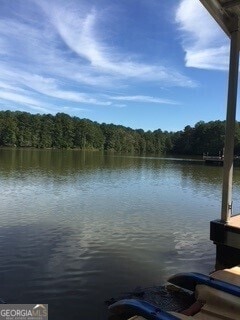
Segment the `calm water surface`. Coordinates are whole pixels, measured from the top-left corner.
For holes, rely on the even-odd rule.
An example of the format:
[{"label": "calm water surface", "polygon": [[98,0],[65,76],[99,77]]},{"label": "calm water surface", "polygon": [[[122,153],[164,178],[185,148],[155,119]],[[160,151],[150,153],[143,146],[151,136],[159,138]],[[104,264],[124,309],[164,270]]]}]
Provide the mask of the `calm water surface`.
[{"label": "calm water surface", "polygon": [[[105,155],[97,152],[63,151],[52,150],[1,150],[0,151],[0,184],[1,188],[0,205],[0,297],[10,303],[49,303],[50,320],[76,319],[91,320],[108,318],[104,301],[139,286],[149,286],[163,283],[170,274],[188,270],[208,273],[214,266],[214,247],[209,238],[209,220],[219,217],[221,192],[222,168],[205,166],[198,162],[191,162],[167,159]],[[235,169],[234,210],[240,211],[237,196],[240,190],[240,169]]]}]

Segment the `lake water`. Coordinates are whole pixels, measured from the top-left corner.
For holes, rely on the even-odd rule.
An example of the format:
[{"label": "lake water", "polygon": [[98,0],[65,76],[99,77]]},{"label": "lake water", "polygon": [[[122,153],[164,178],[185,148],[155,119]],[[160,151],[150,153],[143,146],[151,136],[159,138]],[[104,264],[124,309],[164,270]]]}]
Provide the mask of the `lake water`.
[{"label": "lake water", "polygon": [[[130,157],[107,155],[96,152],[45,150],[8,150],[0,149],[0,262],[0,297],[9,303],[49,303],[50,320],[76,319],[91,320],[108,318],[104,301],[140,286],[149,286],[163,283],[169,275],[188,270],[207,273],[214,269],[214,246],[209,239],[209,221],[220,217],[221,197],[222,168],[202,165],[202,163],[150,157]],[[240,188],[240,169],[236,167],[234,175],[234,208],[237,213],[240,209],[237,199]]]}]

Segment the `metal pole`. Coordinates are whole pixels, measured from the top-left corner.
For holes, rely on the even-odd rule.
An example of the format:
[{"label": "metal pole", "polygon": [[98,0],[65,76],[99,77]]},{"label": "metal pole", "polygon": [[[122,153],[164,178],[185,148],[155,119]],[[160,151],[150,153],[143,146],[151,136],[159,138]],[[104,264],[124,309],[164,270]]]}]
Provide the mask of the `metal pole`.
[{"label": "metal pole", "polygon": [[234,145],[234,138],[235,128],[236,114],[237,92],[238,79],[239,59],[240,37],[240,33],[238,29],[231,33],[231,39],[230,60],[229,71],[228,94],[227,108],[226,129],[225,142],[224,159],[223,180],[222,197],[222,201],[221,220],[227,223],[231,216],[232,212],[232,187],[233,167]]}]

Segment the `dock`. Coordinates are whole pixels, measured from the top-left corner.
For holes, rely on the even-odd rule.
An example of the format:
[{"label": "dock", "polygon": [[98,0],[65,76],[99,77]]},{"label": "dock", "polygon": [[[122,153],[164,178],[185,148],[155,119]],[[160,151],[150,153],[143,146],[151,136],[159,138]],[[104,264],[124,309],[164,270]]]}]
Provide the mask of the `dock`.
[{"label": "dock", "polygon": [[[204,163],[210,165],[216,165],[223,166],[224,162],[224,156],[207,156],[209,155],[205,156],[204,154],[203,159]],[[238,156],[234,156],[233,160],[233,164],[239,166],[240,164],[240,157]]]},{"label": "dock", "polygon": [[223,166],[224,162],[224,157],[222,156],[203,156],[203,159],[206,165],[207,164],[219,165]]},{"label": "dock", "polygon": [[210,238],[216,246],[217,251],[216,260],[216,269],[222,269],[227,267],[231,267],[235,265],[239,265],[240,259],[240,214],[230,217],[228,221],[217,220],[211,221],[210,226]]}]

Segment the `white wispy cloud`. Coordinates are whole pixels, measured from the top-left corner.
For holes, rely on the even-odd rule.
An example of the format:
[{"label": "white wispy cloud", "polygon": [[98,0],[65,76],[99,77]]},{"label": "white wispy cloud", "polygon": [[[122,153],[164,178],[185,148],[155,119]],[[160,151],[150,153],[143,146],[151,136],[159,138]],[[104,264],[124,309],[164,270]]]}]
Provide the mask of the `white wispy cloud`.
[{"label": "white wispy cloud", "polygon": [[0,93],[0,99],[4,101],[8,101],[13,102],[19,106],[24,105],[33,110],[36,111],[43,113],[43,112],[47,113],[52,111],[52,106],[49,105],[45,106],[45,104],[33,98],[28,97],[26,94],[21,94],[10,91],[5,91],[1,90]]},{"label": "white wispy cloud", "polygon": [[66,11],[65,7],[59,7],[55,5],[50,6],[45,3],[44,8],[57,32],[67,46],[75,53],[90,67],[93,72],[115,77],[115,80],[120,80],[133,79],[138,82],[144,81],[156,82],[167,85],[185,87],[192,87],[197,86],[195,82],[186,76],[175,70],[160,64],[148,64],[143,62],[135,61],[135,57],[128,52],[121,53],[102,41],[103,37],[100,32],[100,28],[98,18],[99,13],[92,8],[90,11],[82,10],[84,14],[81,14],[81,11],[76,9]]},{"label": "white wispy cloud", "polygon": [[229,48],[229,42],[227,37],[207,11],[198,0],[181,0],[176,12],[176,22],[178,23],[182,38],[182,45],[185,52],[185,62],[187,67],[193,67],[202,69],[223,70],[227,70],[228,66]]},{"label": "white wispy cloud", "polygon": [[56,79],[43,77],[44,76],[26,74],[21,76],[21,80],[24,85],[38,92],[51,97],[68,101],[79,103],[98,105],[106,106],[110,106],[112,103],[109,101],[102,101],[93,97],[93,94],[79,93],[79,92],[61,89]]},{"label": "white wispy cloud", "polygon": [[[18,73],[17,71],[9,70],[8,69],[7,73],[9,77],[5,76],[5,82],[0,80],[0,88],[5,89],[9,89],[8,96],[7,100],[11,100],[16,102],[23,103],[39,106],[45,102],[41,102],[35,98],[36,99],[29,98],[29,95],[38,97],[39,99],[39,94],[55,99],[59,99],[65,101],[72,102],[80,104],[91,105],[109,106],[114,105],[111,101],[104,100],[100,97],[95,98],[93,94],[82,93],[74,91],[66,90],[62,89],[60,84],[58,80],[53,78],[45,77],[38,75],[34,74],[34,75],[24,72]],[[18,80],[13,84],[7,84],[6,79],[10,81],[10,80],[15,78]],[[5,99],[3,93],[2,97],[0,92],[0,98]],[[73,110],[77,109],[73,107]],[[80,110],[86,110],[85,108]],[[4,74],[4,69],[2,71]],[[51,106],[49,103],[49,107]]]},{"label": "white wispy cloud", "polygon": [[[175,104],[174,101],[154,97],[139,95],[130,95],[131,88],[137,89],[138,84],[151,84],[166,87],[170,86],[191,88],[197,86],[196,82],[173,67],[172,68],[161,63],[153,62],[142,59],[141,55],[137,53],[125,52],[118,46],[113,47],[105,36],[100,23],[107,18],[101,10],[94,8],[88,3],[83,4],[83,1],[39,1],[19,0],[16,4],[16,11],[2,16],[0,20],[0,86],[1,90],[0,97],[3,101],[11,101],[19,105],[26,105],[30,108],[55,113],[67,105],[68,110],[86,110],[92,106],[119,107],[125,107],[128,102],[141,102],[161,104]],[[105,94],[108,88],[127,93],[123,96],[110,97]]]},{"label": "white wispy cloud", "polygon": [[171,100],[159,98],[158,97],[146,96],[140,95],[136,95],[134,96],[119,96],[109,97],[113,100],[124,101],[138,102],[145,103],[165,104],[170,104],[174,105],[179,103],[176,102]]},{"label": "white wispy cloud", "polygon": [[[39,29],[39,25],[35,25],[27,24],[21,21],[13,21],[10,19],[2,19],[0,22],[0,48],[0,70],[1,68],[0,81],[1,87],[7,89],[13,89],[18,92],[24,89],[25,99],[13,92],[11,97],[11,92],[9,92],[7,98],[16,103],[24,103],[33,106],[33,102],[35,106],[37,102],[44,104],[41,94],[46,96],[65,101],[88,105],[93,105],[108,106],[113,105],[111,101],[103,101],[93,94],[81,92],[79,90],[70,90],[69,87],[79,88],[79,83],[85,83],[93,85],[97,85],[98,80],[100,87],[104,81],[107,84],[113,83],[107,77],[99,75],[84,66],[81,68],[76,60],[68,60],[63,52],[57,48],[59,44],[56,39],[57,36],[51,30],[50,26],[46,23],[50,30],[43,29]],[[34,91],[36,92],[34,102],[27,99],[29,95],[34,96]],[[50,111],[54,112],[54,103],[51,110]],[[19,38],[19,33],[25,36]]]}]

